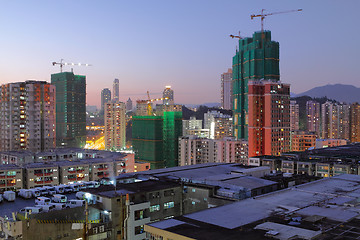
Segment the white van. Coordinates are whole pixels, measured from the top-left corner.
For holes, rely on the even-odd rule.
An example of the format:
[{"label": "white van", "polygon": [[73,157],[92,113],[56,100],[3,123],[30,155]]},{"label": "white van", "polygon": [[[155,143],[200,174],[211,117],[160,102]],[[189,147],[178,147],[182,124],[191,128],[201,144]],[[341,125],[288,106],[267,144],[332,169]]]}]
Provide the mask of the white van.
[{"label": "white van", "polygon": [[66,203],[67,201],[67,197],[64,195],[59,194],[55,194],[52,198],[52,201],[56,203]]},{"label": "white van", "polygon": [[77,192],[75,196],[76,196],[77,199],[82,200],[84,199],[85,192],[80,191],[78,192]]},{"label": "white van", "polygon": [[35,200],[35,204],[38,205],[49,205],[51,202],[50,198],[44,197],[37,197]]},{"label": "white van", "polygon": [[33,197],[32,191],[28,189],[20,189],[18,193],[18,197],[19,196],[25,199],[29,199]]},{"label": "white van", "polygon": [[34,206],[42,209],[42,212],[48,212],[55,209],[55,206],[51,204],[49,205],[36,205]]},{"label": "white van", "polygon": [[76,184],[72,184],[68,186],[70,186],[70,187],[73,191],[74,192],[78,192],[79,190],[79,186]]},{"label": "white van", "polygon": [[67,202],[66,205],[67,208],[71,208],[83,206],[85,205],[85,201],[83,200],[71,200]]},{"label": "white van", "polygon": [[3,198],[8,201],[10,202],[11,201],[15,201],[16,195],[15,197],[15,192],[11,191],[5,191],[3,194]]},{"label": "white van", "polygon": [[53,207],[54,205],[54,210],[61,210],[66,208],[66,204],[64,203],[50,203]]},{"label": "white van", "polygon": [[31,191],[32,195],[32,197],[39,197],[40,195],[40,191],[38,189],[34,188],[32,189],[28,189]]},{"label": "white van", "polygon": [[83,190],[87,188],[86,187],[85,183],[81,182],[76,183],[77,187],[78,185],[79,190]]},{"label": "white van", "polygon": [[34,188],[36,189],[40,192],[40,196],[44,196],[49,194],[47,189],[42,187],[36,187],[38,188]]},{"label": "white van", "polygon": [[62,186],[55,186],[55,190],[57,194],[61,194],[64,193],[64,187]]},{"label": "white van", "polygon": [[18,212],[25,214],[26,213],[30,214],[31,213],[37,214],[35,213],[40,213],[42,212],[42,208],[38,207],[26,207],[22,209]]},{"label": "white van", "polygon": [[61,185],[64,189],[64,193],[71,193],[75,191],[70,187],[72,186],[66,185]]},{"label": "white van", "polygon": [[52,195],[56,194],[56,191],[54,187],[50,186],[44,186],[42,187],[48,191],[48,195]]}]

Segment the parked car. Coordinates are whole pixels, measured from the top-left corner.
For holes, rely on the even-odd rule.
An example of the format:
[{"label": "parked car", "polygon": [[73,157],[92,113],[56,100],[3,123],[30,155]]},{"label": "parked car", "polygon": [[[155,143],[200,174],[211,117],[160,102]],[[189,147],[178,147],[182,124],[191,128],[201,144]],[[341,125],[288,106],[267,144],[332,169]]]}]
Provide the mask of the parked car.
[{"label": "parked car", "polygon": [[67,197],[64,195],[59,194],[55,194],[52,198],[52,201],[56,203],[66,203],[67,201]]},{"label": "parked car", "polygon": [[35,200],[35,204],[38,205],[49,205],[51,202],[50,198],[46,197],[37,197]]},{"label": "parked car", "polygon": [[35,205],[35,207],[38,207],[42,209],[42,212],[48,212],[55,209],[55,206],[51,204],[47,205]]},{"label": "parked car", "polygon": [[67,208],[71,208],[83,206],[85,205],[85,201],[83,200],[71,200],[67,202],[66,205]]},{"label": "parked car", "polygon": [[3,198],[8,201],[11,202],[11,201],[15,201],[16,195],[15,197],[15,192],[13,191],[5,191],[3,194]]},{"label": "parked car", "polygon": [[35,213],[40,213],[42,212],[42,208],[38,207],[26,207],[22,209],[18,212],[25,214],[26,213],[30,214],[32,213],[37,214]]},{"label": "parked car", "polygon": [[66,204],[64,203],[50,203],[50,205],[54,206],[54,210],[61,210],[66,208]]}]

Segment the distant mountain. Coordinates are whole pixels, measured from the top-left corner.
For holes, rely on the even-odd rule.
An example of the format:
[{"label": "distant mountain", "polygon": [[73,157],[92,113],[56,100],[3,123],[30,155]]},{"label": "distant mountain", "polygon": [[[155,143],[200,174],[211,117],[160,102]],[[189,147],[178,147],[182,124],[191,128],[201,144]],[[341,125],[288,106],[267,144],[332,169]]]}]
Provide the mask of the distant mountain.
[{"label": "distant mountain", "polygon": [[206,106],[210,108],[216,107],[220,107],[222,105],[219,103],[214,102],[216,103],[211,103],[195,104],[182,104],[185,105],[187,107],[192,108],[202,106]]},{"label": "distant mountain", "polygon": [[318,98],[325,97],[336,100],[336,101],[350,103],[356,102],[360,102],[360,88],[358,88],[352,85],[337,84],[331,85],[329,84],[324,86],[316,87],[305,92],[298,94],[297,94],[293,97],[308,96],[315,98]]}]

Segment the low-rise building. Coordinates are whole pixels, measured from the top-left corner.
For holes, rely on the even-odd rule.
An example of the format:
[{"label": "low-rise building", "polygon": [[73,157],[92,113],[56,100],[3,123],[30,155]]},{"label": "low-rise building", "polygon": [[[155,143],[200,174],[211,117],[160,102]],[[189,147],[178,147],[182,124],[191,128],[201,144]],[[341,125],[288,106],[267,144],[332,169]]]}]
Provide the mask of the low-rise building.
[{"label": "low-rise building", "polygon": [[10,190],[17,190],[23,188],[23,170],[20,166],[13,164],[9,164],[5,165],[0,165],[0,192],[2,192]]},{"label": "low-rise building", "polygon": [[60,161],[62,162],[57,162],[57,164],[59,168],[59,182],[62,184],[70,184],[76,182],[84,181],[88,181],[90,180],[89,171],[89,163],[85,161]]},{"label": "low-rise building", "polygon": [[50,163],[31,163],[24,165],[25,174],[24,175],[25,182],[24,187],[29,189],[32,188],[39,187],[47,185],[49,186],[52,185],[59,185],[59,178],[58,165],[48,162]]},{"label": "low-rise building", "polygon": [[310,133],[302,131],[295,131],[297,132],[292,132],[291,137],[291,151],[304,151],[309,149],[310,148],[314,148],[316,144],[316,137],[317,137],[315,133]]},{"label": "low-rise building", "polygon": [[343,139],[317,139],[316,141],[315,148],[322,148],[333,147],[345,145],[347,144],[347,140]]}]

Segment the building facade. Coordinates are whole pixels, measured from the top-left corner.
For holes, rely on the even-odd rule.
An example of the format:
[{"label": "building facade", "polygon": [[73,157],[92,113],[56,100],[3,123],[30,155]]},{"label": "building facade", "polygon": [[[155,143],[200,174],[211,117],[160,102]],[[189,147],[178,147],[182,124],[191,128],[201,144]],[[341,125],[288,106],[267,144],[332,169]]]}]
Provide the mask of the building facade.
[{"label": "building facade", "polygon": [[0,151],[25,150],[29,150],[37,152],[53,148],[56,146],[55,115],[55,87],[44,81],[34,81],[30,80],[24,82],[4,84],[0,86]]},{"label": "building facade", "polygon": [[114,79],[113,84],[113,100],[115,101],[119,101],[119,79]]},{"label": "building facade", "polygon": [[123,150],[126,146],[126,121],[125,117],[126,109],[125,103],[113,101],[114,102],[109,102],[105,104],[104,122],[105,126],[105,150]]},{"label": "building facade", "polygon": [[61,72],[63,73],[51,74],[51,84],[56,87],[56,143],[57,147],[84,147],[86,142],[86,76],[76,75],[72,72]]},{"label": "building facade", "polygon": [[171,86],[166,86],[163,92],[163,99],[164,97],[163,104],[166,105],[174,105],[174,92],[171,88]]},{"label": "building facade", "polygon": [[338,134],[338,111],[337,106],[333,103],[328,101],[321,105],[322,125],[322,136],[320,136],[324,139],[332,139],[337,138]]},{"label": "building facade", "polygon": [[313,133],[302,131],[296,131],[291,133],[291,151],[304,151],[309,149],[310,148],[315,148],[316,142],[316,137],[317,137],[315,133]]},{"label": "building facade", "polygon": [[249,157],[264,155],[280,155],[281,153],[290,151],[290,85],[268,80],[269,81],[250,81],[248,85],[248,97],[249,111],[248,118],[249,140]]},{"label": "building facade", "polygon": [[296,101],[290,101],[290,131],[298,131],[299,129],[299,104],[296,103]]},{"label": "building facade", "polygon": [[131,99],[132,98],[129,98],[126,103],[126,110],[127,112],[132,111],[133,107],[133,103]]},{"label": "building facade", "polygon": [[350,127],[351,131],[350,138],[351,142],[360,142],[360,107],[359,103],[353,103],[352,105],[351,103],[350,111],[351,115],[350,116]]},{"label": "building facade", "polygon": [[240,139],[248,139],[248,95],[248,80],[267,79],[280,80],[279,64],[279,43],[271,40],[271,32],[269,31],[255,32],[252,38],[239,39],[239,48],[233,58],[232,72],[233,72],[232,84],[233,88],[233,98],[234,136]]},{"label": "building facade", "polygon": [[226,137],[220,140],[210,139],[206,138],[202,138],[198,136],[193,135],[184,136],[179,139],[179,166],[193,165],[197,164],[208,163],[236,163],[247,164],[248,160],[248,142],[244,140],[236,140],[232,137]]},{"label": "building facade", "polygon": [[320,122],[320,103],[319,103],[315,101],[307,101],[306,104],[307,125],[307,130],[310,132],[315,132],[319,138],[321,135]]},{"label": "building facade", "polygon": [[111,101],[111,93],[110,89],[106,88],[102,90],[101,93],[101,111],[103,114],[104,110],[104,105],[109,102]]},{"label": "building facade", "polygon": [[162,116],[134,116],[133,118],[132,134],[133,148],[135,152],[136,161],[148,162],[151,163],[151,169],[178,166],[178,139],[182,133],[182,112],[163,112]]},{"label": "building facade", "polygon": [[233,135],[233,120],[232,116],[224,114],[218,111],[209,111],[206,113],[204,113],[204,129],[209,129],[210,138],[213,139],[223,139],[224,137],[228,137]]},{"label": "building facade", "polygon": [[232,71],[231,67],[228,71],[221,74],[221,106],[223,109],[232,110],[232,102],[233,104],[232,97]]},{"label": "building facade", "polygon": [[189,133],[190,130],[197,129],[202,129],[202,120],[197,120],[196,117],[190,117],[190,119],[188,120],[182,120],[182,124],[183,128],[182,134],[183,136],[187,135],[191,135]]}]

